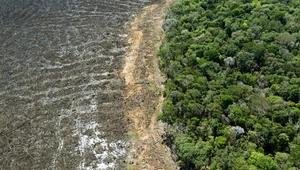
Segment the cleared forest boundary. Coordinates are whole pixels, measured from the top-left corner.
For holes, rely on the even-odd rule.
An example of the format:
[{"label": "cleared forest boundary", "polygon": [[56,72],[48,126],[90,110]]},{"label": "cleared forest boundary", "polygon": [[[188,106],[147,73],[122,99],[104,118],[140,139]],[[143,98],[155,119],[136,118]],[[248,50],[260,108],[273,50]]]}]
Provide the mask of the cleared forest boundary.
[{"label": "cleared forest boundary", "polygon": [[130,48],[127,55],[122,76],[125,80],[126,88],[125,96],[126,106],[126,115],[128,122],[128,133],[132,142],[127,161],[129,165],[129,169],[178,169],[176,165],[172,160],[169,148],[162,144],[161,136],[164,132],[163,125],[156,120],[156,118],[161,109],[161,104],[163,100],[162,92],[163,88],[164,76],[160,71],[159,66],[159,58],[156,53],[164,37],[162,26],[167,8],[171,1],[172,0],[165,0],[163,2],[146,7],[136,19],[129,24],[129,40]]}]

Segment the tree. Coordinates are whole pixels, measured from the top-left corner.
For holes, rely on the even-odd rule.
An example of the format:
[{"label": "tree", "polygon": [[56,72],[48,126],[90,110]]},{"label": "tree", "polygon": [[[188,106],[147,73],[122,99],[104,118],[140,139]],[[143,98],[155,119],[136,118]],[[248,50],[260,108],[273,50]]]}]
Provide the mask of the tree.
[{"label": "tree", "polygon": [[218,99],[219,102],[222,108],[225,109],[230,105],[233,104],[234,100],[230,95],[220,95]]},{"label": "tree", "polygon": [[177,76],[180,72],[182,69],[182,67],[180,63],[176,61],[171,61],[169,66],[167,70],[166,69],[168,76],[173,78]]},{"label": "tree", "polygon": [[258,67],[259,66],[255,63],[254,58],[256,56],[252,53],[247,52],[243,51],[242,51],[238,53],[235,58],[236,64],[238,69],[242,72],[254,72]]},{"label": "tree", "polygon": [[292,48],[293,48],[296,42],[296,38],[289,33],[287,32],[283,32],[285,33],[280,33],[276,38],[277,43],[280,43],[278,44],[283,45],[291,49]]},{"label": "tree", "polygon": [[250,168],[246,160],[242,157],[240,157],[236,158],[233,162],[233,165],[232,170],[249,170]]},{"label": "tree", "polygon": [[290,155],[286,153],[278,152],[275,155],[275,160],[278,165],[279,169],[289,169],[287,168],[292,167],[292,163],[290,161]]},{"label": "tree", "polygon": [[165,100],[162,107],[162,112],[158,117],[158,119],[166,122],[170,123],[174,121],[174,106],[172,102],[173,101],[167,100]]},{"label": "tree", "polygon": [[178,155],[181,163],[184,168],[190,169],[195,168],[200,169],[209,165],[209,158],[211,153],[212,147],[209,142],[205,142],[201,140],[199,140],[196,142],[191,138],[185,135],[181,135],[177,138],[176,142],[176,146],[177,146],[179,151]]},{"label": "tree", "polygon": [[300,157],[300,136],[298,136],[294,138],[293,142],[290,143],[290,157],[291,155],[290,159],[293,164],[293,166],[298,167],[296,168],[300,168],[300,161],[299,163]]},{"label": "tree", "polygon": [[204,57],[208,60],[212,61],[217,62],[219,63],[221,60],[220,54],[217,49],[211,48],[213,49],[210,49],[204,52]]},{"label": "tree", "polygon": [[274,160],[269,156],[267,156],[261,153],[257,152],[252,152],[250,156],[247,161],[249,164],[253,165],[259,169],[264,170],[278,170],[278,166]]}]

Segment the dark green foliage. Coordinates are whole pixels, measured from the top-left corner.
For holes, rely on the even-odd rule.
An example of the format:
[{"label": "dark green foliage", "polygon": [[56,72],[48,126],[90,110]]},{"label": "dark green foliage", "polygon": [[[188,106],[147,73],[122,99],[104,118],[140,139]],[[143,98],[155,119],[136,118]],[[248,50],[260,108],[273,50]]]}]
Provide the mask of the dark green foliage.
[{"label": "dark green foliage", "polygon": [[162,66],[165,70],[168,77],[164,93],[165,101],[159,118],[173,126],[169,133],[174,139],[172,144],[178,156],[178,162],[182,169],[231,169],[238,170],[261,169],[266,170],[289,169],[300,169],[300,162],[300,78],[300,16],[300,2],[296,0],[182,0],[172,5],[165,23],[166,41],[161,47],[159,53],[162,59]]}]

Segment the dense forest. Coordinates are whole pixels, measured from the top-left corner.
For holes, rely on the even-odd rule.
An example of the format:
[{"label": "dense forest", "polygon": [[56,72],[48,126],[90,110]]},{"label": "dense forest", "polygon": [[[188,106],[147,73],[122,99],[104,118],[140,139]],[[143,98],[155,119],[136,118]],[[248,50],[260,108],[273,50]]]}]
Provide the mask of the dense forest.
[{"label": "dense forest", "polygon": [[160,47],[159,54],[162,60],[162,67],[165,71],[168,78],[165,86],[163,107],[158,119],[170,124],[167,142],[173,149],[177,156],[177,162],[182,169],[201,169],[264,170],[293,170],[300,169],[300,88],[300,0],[181,0],[171,6],[164,25],[166,37],[164,44]]}]

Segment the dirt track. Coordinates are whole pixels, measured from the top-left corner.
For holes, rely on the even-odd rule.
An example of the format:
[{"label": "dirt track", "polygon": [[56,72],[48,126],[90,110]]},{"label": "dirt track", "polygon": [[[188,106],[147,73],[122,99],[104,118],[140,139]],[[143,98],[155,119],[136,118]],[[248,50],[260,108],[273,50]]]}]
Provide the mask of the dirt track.
[{"label": "dirt track", "polygon": [[168,148],[160,142],[162,142],[161,136],[164,132],[163,125],[161,122],[157,122],[156,118],[161,109],[161,104],[163,100],[162,92],[163,88],[164,77],[159,68],[159,58],[156,53],[164,37],[162,26],[166,11],[168,6],[171,2],[171,0],[166,0],[166,1],[146,7],[141,13],[129,26],[129,38],[130,50],[127,55],[124,68],[122,75],[125,78],[126,90],[125,98],[127,110],[126,115],[129,122],[128,129],[128,133],[132,141],[132,145],[127,160],[129,164],[129,169],[156,169],[167,169],[174,170],[178,168],[171,158],[171,154]]}]

